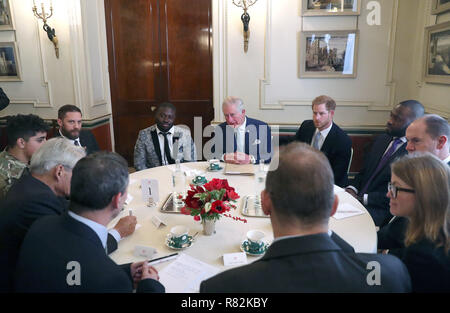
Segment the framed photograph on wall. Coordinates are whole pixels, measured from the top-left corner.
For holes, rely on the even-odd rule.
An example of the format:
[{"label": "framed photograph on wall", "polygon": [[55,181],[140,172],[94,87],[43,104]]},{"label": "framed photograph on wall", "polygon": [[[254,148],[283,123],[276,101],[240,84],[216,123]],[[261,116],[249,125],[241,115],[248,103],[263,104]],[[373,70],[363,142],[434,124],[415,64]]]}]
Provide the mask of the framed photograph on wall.
[{"label": "framed photograph on wall", "polygon": [[3,30],[13,30],[14,28],[13,24],[13,20],[11,11],[10,0],[0,0],[0,31]]},{"label": "framed photograph on wall", "polygon": [[335,15],[360,15],[360,8],[361,0],[302,0],[302,16],[312,16]]},{"label": "framed photograph on wall", "polygon": [[21,74],[20,65],[17,46],[15,42],[0,42],[0,81],[21,81]]},{"label": "framed photograph on wall", "polygon": [[450,84],[450,22],[442,23],[425,28],[425,56],[423,81],[428,82],[446,84]]},{"label": "framed photograph on wall", "polygon": [[357,57],[359,30],[350,30],[348,31],[308,31],[300,33],[299,46],[299,78],[352,78],[356,77],[357,69]]},{"label": "framed photograph on wall", "polygon": [[432,6],[432,10],[431,14],[436,15],[434,14],[439,14],[448,11],[450,11],[450,0],[433,0]]}]

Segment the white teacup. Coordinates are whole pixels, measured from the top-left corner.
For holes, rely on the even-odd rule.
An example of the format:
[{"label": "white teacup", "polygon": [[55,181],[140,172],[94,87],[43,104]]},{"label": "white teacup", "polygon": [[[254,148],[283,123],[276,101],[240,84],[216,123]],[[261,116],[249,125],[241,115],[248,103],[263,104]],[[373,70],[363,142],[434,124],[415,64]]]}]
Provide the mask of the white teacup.
[{"label": "white teacup", "polygon": [[247,248],[249,252],[258,252],[264,245],[264,244],[263,238],[265,237],[265,233],[261,231],[257,230],[251,230],[247,232],[247,242],[244,243],[245,248]]},{"label": "white teacup", "polygon": [[213,159],[209,160],[209,168],[212,170],[218,170],[220,167],[220,161],[216,159]]},{"label": "white teacup", "polygon": [[170,237],[172,241],[174,246],[178,246],[177,247],[182,245],[188,241],[188,234],[189,228],[183,225],[178,225],[173,227],[172,227],[170,231]]}]

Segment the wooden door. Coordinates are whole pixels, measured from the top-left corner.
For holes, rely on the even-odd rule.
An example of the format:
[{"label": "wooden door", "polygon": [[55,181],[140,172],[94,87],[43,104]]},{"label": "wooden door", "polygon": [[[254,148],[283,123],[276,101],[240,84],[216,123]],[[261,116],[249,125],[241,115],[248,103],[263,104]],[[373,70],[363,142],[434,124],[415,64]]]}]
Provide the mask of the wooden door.
[{"label": "wooden door", "polygon": [[169,101],[177,107],[177,116],[175,124],[184,124],[189,126],[193,135],[194,117],[202,117],[203,128],[213,120],[212,49],[212,23],[211,0],[131,0],[105,0],[106,21],[112,106],[114,126],[115,150],[127,159],[132,167],[134,147],[139,131],[154,124],[154,114],[152,110],[158,103]]}]

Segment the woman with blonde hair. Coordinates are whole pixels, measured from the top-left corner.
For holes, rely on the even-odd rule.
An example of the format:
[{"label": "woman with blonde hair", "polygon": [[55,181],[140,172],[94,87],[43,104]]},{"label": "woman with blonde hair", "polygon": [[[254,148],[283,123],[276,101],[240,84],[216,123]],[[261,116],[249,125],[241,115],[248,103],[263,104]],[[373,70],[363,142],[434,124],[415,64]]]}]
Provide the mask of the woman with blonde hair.
[{"label": "woman with blonde hair", "polygon": [[406,155],[392,164],[392,172],[387,195],[390,200],[390,210],[393,215],[407,218],[408,222],[404,240],[405,248],[392,250],[391,254],[398,256],[406,265],[411,276],[413,291],[420,292],[450,292],[450,167],[430,153]]}]

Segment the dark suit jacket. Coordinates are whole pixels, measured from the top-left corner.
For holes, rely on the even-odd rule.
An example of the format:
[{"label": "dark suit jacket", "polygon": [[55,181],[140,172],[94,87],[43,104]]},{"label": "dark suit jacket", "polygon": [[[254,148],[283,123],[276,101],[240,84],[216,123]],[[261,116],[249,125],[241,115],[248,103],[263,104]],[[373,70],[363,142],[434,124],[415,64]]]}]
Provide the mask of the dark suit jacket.
[{"label": "dark suit jacket", "polygon": [[397,256],[404,262],[411,276],[412,286],[413,292],[450,292],[450,253],[446,254],[442,246],[437,249],[436,245],[427,239],[424,239],[405,248],[391,251],[389,253]]},{"label": "dark suit jacket", "polygon": [[396,216],[393,221],[388,224],[384,226],[377,232],[378,242],[378,249],[389,249],[391,254],[396,250],[400,249],[404,249],[405,245],[404,243],[406,230],[409,222],[407,218],[403,217],[398,217]]},{"label": "dark suit jacket", "polygon": [[[12,187],[4,200],[0,206],[0,269],[0,292],[6,292],[11,290],[12,276],[17,260],[20,247],[27,232],[33,223],[38,219],[44,216],[51,215],[59,215],[67,210],[68,203],[66,199],[57,197],[49,187],[45,184],[31,175],[24,175]],[[108,238],[108,253],[117,249],[117,241],[110,235]]]},{"label": "dark suit jacket", "polygon": [[[119,266],[106,254],[99,237],[91,228],[69,216],[66,212],[61,216],[49,216],[36,221],[30,229],[23,243],[18,260],[14,290],[18,292],[78,292],[102,293],[111,292],[133,292],[133,282],[130,273],[130,264]],[[138,285],[137,292],[165,292],[164,286],[154,279],[144,279]],[[67,278],[72,277],[70,273],[76,268],[67,264],[73,261],[78,262],[80,270],[80,284],[71,286],[67,282]]]},{"label": "dark suit jacket", "polygon": [[[344,187],[348,185],[348,168],[351,156],[351,152],[352,142],[350,138],[340,127],[333,123],[332,127],[325,140],[321,148],[321,150],[327,157],[331,165],[334,174],[335,184],[341,187]],[[309,144],[311,144],[316,129],[313,120],[307,120],[302,123],[295,136],[295,140]]]},{"label": "dark suit jacket", "polygon": [[[268,124],[262,121],[261,121],[247,117],[245,140],[245,153],[254,157],[257,164],[262,159],[266,163],[270,163],[272,155],[272,137],[270,128]],[[217,136],[215,131],[214,145],[212,151],[217,159],[220,159],[224,153],[228,153],[235,152],[237,149],[234,139],[234,133],[232,127],[227,127],[227,123],[225,122],[218,125],[217,128],[221,129],[222,136]]]},{"label": "dark suit jacket", "polygon": [[[359,254],[344,251],[326,234],[317,234],[280,240],[273,243],[262,258],[250,264],[223,272],[201,283],[200,292],[252,293],[269,292],[409,292],[411,288],[410,279],[406,268],[400,260],[394,256],[373,254]],[[377,261],[380,265],[380,285],[368,286],[367,277],[371,270],[367,270],[367,264],[372,261]]]},{"label": "dark suit jacket", "polygon": [[[95,138],[95,137],[91,131],[86,129],[82,129],[80,132],[79,138],[81,146],[86,149],[86,153],[89,154],[96,152],[100,150],[97,142]],[[61,135],[59,131],[59,129],[56,133],[55,137],[60,137]]]},{"label": "dark suit jacket", "polygon": [[[367,191],[368,197],[368,202],[366,207],[374,219],[375,225],[380,226],[384,226],[392,217],[389,211],[389,200],[386,196],[388,183],[391,178],[391,173],[390,164],[396,159],[406,154],[406,145],[404,142],[390,158],[374,178],[370,184]],[[393,138],[386,134],[383,134],[377,137],[365,161],[362,169],[355,177],[353,185],[360,191],[371,177],[383,155]]]}]

